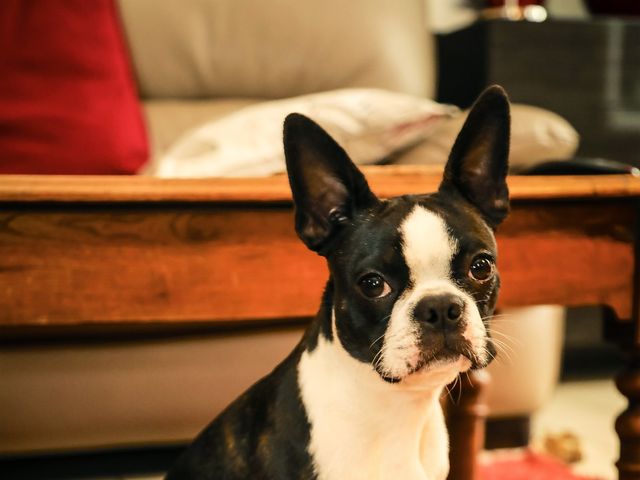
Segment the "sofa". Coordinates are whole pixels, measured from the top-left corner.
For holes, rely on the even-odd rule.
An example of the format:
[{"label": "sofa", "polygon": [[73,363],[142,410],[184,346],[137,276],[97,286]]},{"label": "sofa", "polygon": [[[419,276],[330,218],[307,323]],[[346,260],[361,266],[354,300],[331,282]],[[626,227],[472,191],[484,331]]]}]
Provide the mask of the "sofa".
[{"label": "sofa", "polygon": [[[379,88],[426,98],[433,98],[436,61],[423,0],[373,0],[293,2],[289,0],[120,0],[119,4],[149,134],[152,158],[141,174],[152,175],[157,164],[175,141],[200,124],[217,120],[257,103],[342,88]],[[4,345],[0,350],[3,387],[0,392],[0,453],[7,455],[186,443],[235,396],[274,366],[297,342],[305,325],[303,321],[218,328],[180,328],[136,331],[135,327],[121,325],[116,333],[91,330],[85,335],[49,336],[38,333]],[[502,357],[489,368],[493,379],[489,402],[492,417],[530,416],[548,400],[559,375],[564,310],[556,305],[501,311],[494,325],[508,346]],[[571,156],[577,144],[577,135],[566,122],[551,113],[525,106],[515,106],[513,149],[519,159],[514,168],[549,157]],[[442,166],[463,115],[443,119],[428,138],[397,153],[394,161],[401,164],[426,163]]]}]

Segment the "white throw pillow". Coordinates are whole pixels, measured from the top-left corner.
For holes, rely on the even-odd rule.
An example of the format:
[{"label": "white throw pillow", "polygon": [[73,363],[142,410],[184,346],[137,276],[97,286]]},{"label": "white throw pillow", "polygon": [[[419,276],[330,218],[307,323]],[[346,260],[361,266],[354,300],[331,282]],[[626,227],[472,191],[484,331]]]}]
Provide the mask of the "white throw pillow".
[{"label": "white throw pillow", "polygon": [[308,116],[325,128],[345,149],[357,164],[370,164],[380,162],[394,153],[407,148],[424,140],[441,120],[454,116],[459,111],[456,107],[439,104],[431,100],[378,89],[344,89],[263,103],[244,108],[227,116],[205,124],[183,135],[158,162],[153,174],[162,177],[219,177],[264,176],[284,172],[285,166],[282,143],[282,127],[284,119],[289,113],[298,112]]},{"label": "white throw pillow", "polygon": [[[569,159],[574,155],[579,145],[579,135],[569,122],[562,117],[548,110],[532,106],[520,104],[511,104],[511,120],[510,153],[509,160],[511,173],[517,173],[542,161]],[[444,165],[455,140],[466,118],[468,111],[460,115],[440,122],[437,127],[429,138],[395,158],[393,163],[400,164],[417,164]]]}]

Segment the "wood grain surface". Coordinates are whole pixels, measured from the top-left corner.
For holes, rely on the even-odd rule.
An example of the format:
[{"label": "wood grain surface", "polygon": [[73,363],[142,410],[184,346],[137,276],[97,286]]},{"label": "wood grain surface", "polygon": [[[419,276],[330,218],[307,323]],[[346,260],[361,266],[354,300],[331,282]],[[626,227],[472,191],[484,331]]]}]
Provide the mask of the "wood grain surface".
[{"label": "wood grain surface", "polygon": [[[91,204],[84,203],[0,205],[0,325],[57,325],[154,322],[216,322],[297,319],[314,315],[328,274],[323,259],[306,249],[294,234],[292,212],[288,205],[227,205],[195,203]],[[634,291],[634,227],[636,211],[634,204],[617,198],[585,201],[572,200],[515,202],[512,214],[498,232],[500,270],[502,277],[501,307],[547,303],[571,305],[605,304],[611,306],[622,320],[632,318]]]},{"label": "wood grain surface", "polygon": [[[45,201],[68,202],[167,202],[229,202],[236,203],[265,202],[289,202],[291,198],[287,178],[283,175],[260,178],[163,179],[137,176],[43,176],[0,175],[0,202],[41,202]],[[543,177],[510,176],[509,183],[512,200],[606,197],[640,197],[640,178],[626,175],[601,175],[597,176],[569,176]],[[442,168],[438,166],[408,166],[370,166],[363,169],[375,192],[383,198],[411,193],[424,193],[436,190],[441,178]]]},{"label": "wood grain surface", "polygon": [[511,216],[497,231],[499,250],[498,264],[502,280],[502,286],[499,299],[501,306],[519,306],[541,304],[558,304],[570,306],[591,305],[606,305],[613,308],[619,319],[628,320],[633,318],[636,259],[634,249],[637,209],[634,203],[621,200],[599,201],[582,201],[573,200],[557,202],[545,201],[515,203]]},{"label": "wood grain surface", "polygon": [[154,322],[254,320],[308,316],[314,313],[326,274],[323,261],[306,249],[293,233],[291,212],[287,209],[223,209],[202,206],[190,208],[91,208],[64,210],[0,212],[0,324],[30,323],[41,324],[57,324],[107,322]]}]

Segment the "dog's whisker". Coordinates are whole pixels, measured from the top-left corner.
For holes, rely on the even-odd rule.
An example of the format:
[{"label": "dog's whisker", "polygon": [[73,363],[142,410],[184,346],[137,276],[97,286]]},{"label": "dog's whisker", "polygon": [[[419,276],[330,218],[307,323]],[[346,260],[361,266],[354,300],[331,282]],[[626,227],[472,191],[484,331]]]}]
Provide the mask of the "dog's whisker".
[{"label": "dog's whisker", "polygon": [[497,323],[506,324],[510,324],[514,322],[520,322],[520,319],[511,314],[506,314],[502,315],[489,315],[481,317],[483,321],[492,320],[496,320],[499,322]]},{"label": "dog's whisker", "polygon": [[487,320],[491,320],[500,319],[500,321],[514,320],[515,319],[513,315],[511,314],[490,314],[492,315],[481,316],[481,320],[485,321]]},{"label": "dog's whisker", "polygon": [[499,356],[506,358],[509,363],[513,363],[513,359],[512,355],[515,355],[515,351],[508,346],[503,344],[495,339],[492,340],[496,348],[496,352],[501,354]]},{"label": "dog's whisker", "polygon": [[461,373],[458,373],[458,375],[456,377],[454,385],[458,385],[458,396],[457,398],[456,405],[459,405],[461,399],[462,391],[461,383],[462,381],[461,377]]},{"label": "dog's whisker", "polygon": [[460,376],[459,372],[456,377],[453,381],[453,382],[448,385],[445,385],[446,392],[450,399],[452,404],[457,405],[458,405],[459,401],[459,396],[457,400],[457,401],[453,398],[453,394],[452,393],[456,388],[457,383],[459,380]]},{"label": "dog's whisker", "polygon": [[504,341],[508,342],[512,342],[517,345],[515,346],[522,346],[523,343],[522,340],[514,336],[504,333],[504,332],[492,330],[491,334],[496,336],[500,336]]},{"label": "dog's whisker", "polygon": [[511,353],[515,353],[515,348],[506,341],[495,337],[490,340],[497,346],[498,346]]},{"label": "dog's whisker", "polygon": [[385,332],[377,338],[369,345],[369,349],[372,349],[377,342],[381,340],[385,337],[386,332]]}]

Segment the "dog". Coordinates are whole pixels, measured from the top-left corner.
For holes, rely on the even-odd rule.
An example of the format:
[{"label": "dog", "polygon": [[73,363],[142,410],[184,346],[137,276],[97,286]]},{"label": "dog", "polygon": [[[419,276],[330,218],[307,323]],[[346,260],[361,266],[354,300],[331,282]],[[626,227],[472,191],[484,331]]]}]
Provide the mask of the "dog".
[{"label": "dog", "polygon": [[297,479],[344,480],[366,479],[443,480],[449,472],[448,438],[440,402],[443,389],[462,372],[485,367],[497,353],[488,330],[500,285],[494,231],[510,211],[507,184],[510,121],[508,97],[498,85],[487,89],[474,104],[452,148],[438,191],[432,194],[408,195],[383,200],[376,197],[345,151],[315,122],[299,114],[290,114],[284,122],[284,150],[295,209],[295,230],[309,249],[326,258],[330,274],[318,313],[289,357],[227,407],[191,444],[166,476],[166,480]]}]

